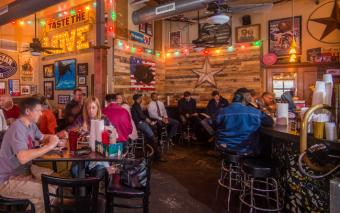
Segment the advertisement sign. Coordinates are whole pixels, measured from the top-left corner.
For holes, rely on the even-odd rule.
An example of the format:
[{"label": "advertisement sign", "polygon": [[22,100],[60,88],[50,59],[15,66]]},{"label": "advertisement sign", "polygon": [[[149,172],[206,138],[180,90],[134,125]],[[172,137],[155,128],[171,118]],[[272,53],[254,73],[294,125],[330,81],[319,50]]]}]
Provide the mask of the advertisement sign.
[{"label": "advertisement sign", "polygon": [[130,31],[130,39],[137,42],[145,44],[150,45],[151,41],[150,42],[150,37],[147,36],[141,33],[133,31]]},{"label": "advertisement sign", "polygon": [[12,76],[16,73],[17,69],[17,64],[15,60],[13,58],[6,54],[2,53],[0,53],[0,79],[3,79],[8,78]]}]

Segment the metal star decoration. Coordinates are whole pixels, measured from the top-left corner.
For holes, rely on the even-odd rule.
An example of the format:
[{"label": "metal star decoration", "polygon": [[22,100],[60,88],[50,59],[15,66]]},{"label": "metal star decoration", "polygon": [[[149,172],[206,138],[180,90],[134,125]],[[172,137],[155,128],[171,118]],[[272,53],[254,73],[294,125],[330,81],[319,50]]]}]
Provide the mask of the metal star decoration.
[{"label": "metal star decoration", "polygon": [[205,60],[204,64],[202,69],[191,70],[200,77],[198,79],[197,81],[196,86],[197,87],[205,82],[207,82],[216,87],[216,83],[215,80],[214,75],[224,70],[224,68],[212,68],[209,62],[208,57],[206,57]]},{"label": "metal star decoration", "polygon": [[311,19],[311,21],[317,22],[323,24],[327,26],[321,36],[320,40],[324,40],[322,39],[324,38],[335,30],[338,29],[339,31],[340,27],[340,9],[337,0],[334,1],[334,6],[330,17],[322,18]]}]

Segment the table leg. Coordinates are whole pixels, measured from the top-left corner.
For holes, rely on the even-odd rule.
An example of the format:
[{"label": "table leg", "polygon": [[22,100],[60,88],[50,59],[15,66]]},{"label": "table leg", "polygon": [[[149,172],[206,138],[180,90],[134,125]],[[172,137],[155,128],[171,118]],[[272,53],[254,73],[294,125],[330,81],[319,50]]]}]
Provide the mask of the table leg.
[{"label": "table leg", "polygon": [[[77,161],[76,163],[78,167],[78,171],[77,178],[85,178],[85,161]],[[86,196],[86,189],[85,187],[81,187],[77,190],[79,190],[78,192],[80,196]]]}]

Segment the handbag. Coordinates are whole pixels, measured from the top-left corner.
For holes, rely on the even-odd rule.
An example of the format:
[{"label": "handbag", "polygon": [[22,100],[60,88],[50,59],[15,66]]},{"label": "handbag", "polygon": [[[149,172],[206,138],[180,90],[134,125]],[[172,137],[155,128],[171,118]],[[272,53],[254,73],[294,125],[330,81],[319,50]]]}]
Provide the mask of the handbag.
[{"label": "handbag", "polygon": [[145,159],[141,160],[137,160],[130,162],[126,162],[123,166],[121,177],[122,183],[127,186],[134,188],[141,188],[146,187],[147,177],[147,163]]}]

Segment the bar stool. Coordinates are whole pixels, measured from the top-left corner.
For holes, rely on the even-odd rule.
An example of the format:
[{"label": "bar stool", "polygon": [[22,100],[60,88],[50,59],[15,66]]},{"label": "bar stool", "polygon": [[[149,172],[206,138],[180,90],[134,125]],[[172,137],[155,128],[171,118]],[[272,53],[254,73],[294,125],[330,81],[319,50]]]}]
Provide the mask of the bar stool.
[{"label": "bar stool", "polygon": [[[242,171],[245,173],[243,185],[243,190],[239,198],[241,202],[240,211],[241,213],[242,209],[242,204],[244,204],[250,208],[250,213],[254,210],[258,210],[266,212],[279,212],[283,207],[283,202],[279,197],[279,187],[277,181],[274,177],[278,174],[278,165],[272,162],[267,162],[262,160],[256,159],[246,159],[242,164]],[[262,204],[266,202],[266,206]]]},{"label": "bar stool", "polygon": [[170,143],[168,139],[167,127],[166,126],[162,126],[160,134],[160,138],[159,142],[161,147],[161,151],[163,154],[164,150],[164,147],[167,146],[167,150],[171,149],[170,148]]},{"label": "bar stool", "polygon": [[143,151],[143,157],[145,154],[145,137],[143,133],[141,131],[137,130],[138,137],[137,138],[137,139],[132,142],[132,147],[133,153],[136,153],[136,149],[137,151],[138,149]]},{"label": "bar stool", "polygon": [[227,211],[229,212],[230,208],[230,204],[231,194],[234,190],[236,192],[240,192],[243,190],[242,187],[242,182],[243,174],[240,167],[242,159],[244,158],[244,156],[235,154],[234,153],[230,153],[226,152],[228,153],[223,153],[223,159],[221,165],[221,174],[219,180],[218,178],[218,183],[216,191],[216,201],[218,200],[218,196],[219,186],[228,190],[227,205]]}]

